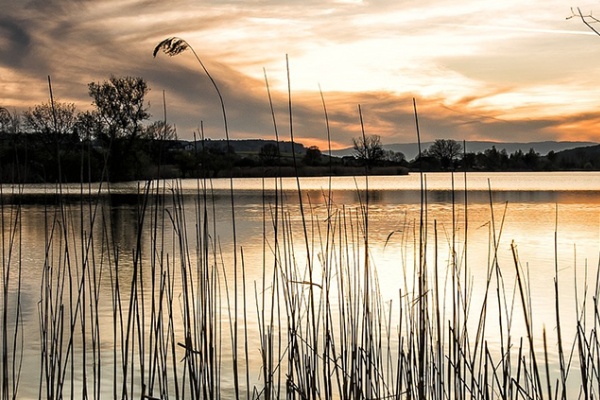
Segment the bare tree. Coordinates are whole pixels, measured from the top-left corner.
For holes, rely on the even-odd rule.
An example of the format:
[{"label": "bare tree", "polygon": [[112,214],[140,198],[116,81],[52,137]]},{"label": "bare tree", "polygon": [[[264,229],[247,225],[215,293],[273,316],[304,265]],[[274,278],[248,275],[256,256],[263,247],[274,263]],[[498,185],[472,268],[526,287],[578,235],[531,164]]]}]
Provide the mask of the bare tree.
[{"label": "bare tree", "polygon": [[384,150],[381,143],[381,139],[379,135],[371,135],[367,136],[361,136],[353,139],[353,146],[356,158],[370,167],[382,160],[384,156]]},{"label": "bare tree", "polygon": [[462,145],[456,141],[451,139],[437,139],[429,148],[427,151],[428,155],[435,158],[439,160],[442,168],[447,169],[451,166],[461,153],[462,149]]},{"label": "bare tree", "polygon": [[63,135],[72,133],[74,128],[77,116],[75,104],[71,103],[54,102],[54,107],[49,103],[45,103],[37,105],[32,109],[30,109],[24,113],[25,124],[29,131],[33,133],[53,133],[59,135]]},{"label": "bare tree", "polygon": [[77,119],[75,123],[74,129],[79,137],[83,140],[89,140],[96,139],[102,134],[103,130],[103,125],[97,112],[98,111],[86,111],[78,114]]}]

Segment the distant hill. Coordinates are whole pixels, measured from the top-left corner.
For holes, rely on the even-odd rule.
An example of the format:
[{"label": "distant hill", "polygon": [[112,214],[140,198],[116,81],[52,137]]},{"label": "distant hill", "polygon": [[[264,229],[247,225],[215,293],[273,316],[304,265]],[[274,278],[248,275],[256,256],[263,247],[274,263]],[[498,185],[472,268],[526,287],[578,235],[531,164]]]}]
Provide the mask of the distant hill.
[{"label": "distant hill", "polygon": [[558,152],[554,155],[556,161],[561,168],[568,169],[591,169],[596,170],[600,169],[600,145],[592,145],[594,146],[578,147],[573,149],[569,149]]},{"label": "distant hill", "polygon": [[[247,152],[254,153],[258,153],[262,147],[268,144],[272,144],[277,145],[277,141],[273,140],[253,139],[238,139],[234,140],[230,140],[229,144],[237,154]],[[194,146],[194,142],[199,150],[204,146],[208,148],[225,150],[227,143],[225,139],[207,139],[203,142],[199,140],[195,142],[191,141],[180,141],[185,145],[189,145]],[[280,141],[278,145],[281,152],[284,153],[292,153],[292,145],[291,141]],[[294,143],[294,147],[296,154],[303,154],[306,152],[306,148],[301,143]]]},{"label": "distant hill", "polygon": [[[532,148],[541,155],[545,155],[551,151],[557,152],[574,148],[598,145],[598,143],[590,142],[568,141],[562,141],[558,142],[554,141],[532,142],[510,142],[472,141],[466,141],[466,148],[467,152],[480,153],[495,146],[498,151],[505,149],[508,154],[513,153],[519,149],[525,153]],[[383,145],[386,150],[400,151],[405,155],[407,160],[413,160],[418,154],[418,143],[407,143],[405,144],[393,144]],[[345,149],[332,151],[332,155],[340,157],[353,154],[354,150],[350,147]],[[434,142],[425,142],[421,144],[422,150],[429,148]]]},{"label": "distant hill", "polygon": [[[570,141],[516,142],[466,141],[467,152],[480,153],[495,146],[498,151],[505,150],[510,154],[520,150],[526,153],[532,148],[541,155],[545,155],[552,150],[556,153],[563,151],[580,148],[587,148],[599,144],[594,142]],[[234,140],[230,140],[230,145],[236,153],[258,153],[262,147],[268,144],[277,144],[275,140],[253,139],[238,139]],[[407,160],[413,160],[418,154],[418,143],[413,143],[399,144],[390,144],[384,145],[385,149],[403,153]],[[225,150],[227,142],[223,139],[208,139],[204,141],[204,146],[211,148],[217,148]],[[333,156],[341,157],[355,154],[352,147],[344,149],[331,151]],[[279,141],[279,147],[282,153],[292,153],[292,143],[289,141]],[[294,147],[296,154],[305,154],[306,148],[302,143],[294,143]],[[423,151],[431,146],[434,142],[425,142],[420,145]],[[182,144],[194,146],[194,141],[181,141]],[[200,149],[202,145],[202,141],[196,141],[196,146]]]}]

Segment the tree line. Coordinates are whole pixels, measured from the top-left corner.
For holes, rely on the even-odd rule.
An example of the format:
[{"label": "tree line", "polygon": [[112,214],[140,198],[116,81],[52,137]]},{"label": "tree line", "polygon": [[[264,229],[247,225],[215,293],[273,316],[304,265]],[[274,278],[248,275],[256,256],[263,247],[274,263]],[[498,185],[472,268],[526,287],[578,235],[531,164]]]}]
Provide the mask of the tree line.
[{"label": "tree line", "polygon": [[163,140],[173,140],[177,137],[175,127],[162,121],[146,123],[150,116],[145,98],[149,90],[145,79],[137,77],[113,77],[103,82],[92,82],[88,84],[88,93],[92,100],[93,110],[79,112],[74,104],[51,100],[19,113],[0,106],[0,164],[2,181],[23,182],[92,181],[104,179],[117,180],[134,179],[152,169],[151,159],[161,158],[161,149],[156,145]]},{"label": "tree line", "polygon": [[600,170],[600,146],[585,147],[557,152],[551,151],[546,155],[542,155],[531,148],[527,151],[517,150],[509,154],[505,149],[499,150],[494,146],[482,152],[469,152],[465,150],[460,142],[450,139],[437,139],[429,148],[424,151],[411,162],[411,168],[433,171],[468,170],[475,171],[543,171],[568,170]]},{"label": "tree line", "polygon": [[395,160],[412,171],[447,171],[460,170],[483,171],[543,171],[566,170],[600,170],[600,146],[582,147],[558,152],[550,151],[547,155],[542,155],[531,148],[527,151],[517,150],[509,154],[505,149],[499,150],[494,146],[482,152],[469,152],[465,150],[460,142],[452,139],[438,139],[432,144],[413,160],[407,161],[402,153],[385,150],[378,135],[354,138],[354,159],[370,165],[379,165],[391,159]]},{"label": "tree line", "polygon": [[[58,182],[119,181],[158,178],[215,177],[225,176],[298,175],[352,174],[360,173],[360,169],[351,169],[364,164],[365,159],[348,166],[340,159],[323,154],[316,145],[306,148],[299,144],[267,142],[257,151],[236,151],[235,146],[222,142],[202,138],[191,142],[178,140],[176,127],[163,121],[148,122],[151,117],[146,99],[149,88],[144,78],[130,76],[112,77],[103,82],[90,82],[87,87],[93,109],[79,112],[74,104],[53,100],[37,105],[21,113],[0,106],[0,182]],[[386,166],[393,162],[389,160],[385,162],[369,163],[369,166]]]}]

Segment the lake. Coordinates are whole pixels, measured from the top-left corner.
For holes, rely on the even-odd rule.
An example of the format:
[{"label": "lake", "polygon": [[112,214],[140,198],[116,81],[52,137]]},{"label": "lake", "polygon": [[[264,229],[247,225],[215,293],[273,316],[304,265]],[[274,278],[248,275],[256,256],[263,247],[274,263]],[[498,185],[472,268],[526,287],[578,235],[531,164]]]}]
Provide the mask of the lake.
[{"label": "lake", "polygon": [[[399,388],[415,395],[424,388],[402,368],[424,375],[429,397],[442,393],[457,395],[479,388],[485,375],[497,379],[490,390],[496,395],[534,389],[537,362],[543,390],[548,370],[552,389],[579,395],[582,369],[597,379],[591,367],[573,360],[567,377],[561,378],[558,332],[562,335],[565,357],[579,357],[573,347],[577,333],[587,335],[590,355],[596,349],[591,333],[597,324],[593,311],[600,246],[600,172],[550,172],[536,173],[440,173],[364,177],[193,180],[92,185],[31,185],[2,187],[3,276],[2,391],[24,398],[75,396],[183,398],[220,393],[222,397],[277,397],[287,391],[316,395],[334,398],[389,395]],[[557,330],[555,280],[557,278],[561,328]],[[510,375],[526,389],[502,378]],[[352,348],[365,355],[350,357]]]}]

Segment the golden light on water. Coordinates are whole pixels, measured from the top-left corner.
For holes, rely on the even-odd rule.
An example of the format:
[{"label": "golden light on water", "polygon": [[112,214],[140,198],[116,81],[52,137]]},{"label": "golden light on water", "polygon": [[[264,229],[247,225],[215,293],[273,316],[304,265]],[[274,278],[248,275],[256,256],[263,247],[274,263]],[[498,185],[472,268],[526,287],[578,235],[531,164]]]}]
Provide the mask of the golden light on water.
[{"label": "golden light on water", "polygon": [[[548,369],[557,377],[554,280],[557,275],[561,285],[559,295],[564,345],[570,347],[576,334],[576,312],[588,286],[594,283],[600,239],[600,173],[579,173],[467,174],[470,190],[466,207],[461,174],[455,174],[455,192],[451,192],[452,175],[448,173],[427,174],[426,208],[422,210],[419,174],[399,177],[371,177],[368,213],[369,223],[365,234],[365,177],[344,177],[332,179],[333,200],[331,210],[327,205],[328,178],[301,178],[306,219],[301,217],[295,178],[235,180],[237,243],[244,252],[244,282],[255,291],[247,296],[248,339],[239,343],[239,355],[246,342],[249,347],[249,383],[262,388],[261,331],[259,327],[263,289],[269,298],[266,313],[271,309],[270,292],[277,283],[263,271],[277,265],[286,288],[296,283],[302,296],[308,296],[307,258],[310,253],[316,270],[312,278],[319,302],[324,285],[323,270],[328,259],[334,282],[352,281],[351,291],[340,297],[336,284],[332,285],[330,302],[334,322],[345,300],[364,290],[360,283],[365,260],[365,236],[369,237],[369,270],[373,275],[373,289],[385,318],[382,334],[390,336],[393,357],[399,340],[415,334],[413,326],[402,324],[419,302],[416,283],[419,261],[419,222],[421,211],[426,211],[426,273],[429,279],[427,297],[430,305],[439,300],[444,329],[450,329],[453,309],[462,309],[462,300],[457,300],[453,279],[462,279],[460,288],[468,293],[468,330],[471,343],[487,295],[485,340],[491,359],[501,359],[501,347],[509,340],[499,332],[498,320],[510,321],[510,339],[512,344],[528,333],[519,303],[515,263],[510,246],[516,247],[531,312],[533,344],[541,352],[543,330],[549,337]],[[228,179],[209,181],[184,180],[179,183],[166,183],[183,192],[177,217],[191,223],[173,230],[174,219],[160,218],[134,233],[139,210],[137,200],[138,183],[114,184],[112,196],[98,197],[98,206],[110,208],[104,225],[93,228],[123,251],[118,267],[106,264],[94,290],[102,301],[86,312],[98,312],[99,329],[95,332],[103,341],[99,351],[103,360],[111,359],[113,350],[120,352],[124,344],[113,337],[115,276],[128,288],[136,263],[126,251],[141,243],[144,273],[140,270],[138,291],[144,290],[144,310],[149,313],[154,282],[151,278],[157,247],[169,254],[172,269],[161,274],[175,274],[170,287],[174,294],[173,303],[182,303],[186,286],[177,273],[189,262],[191,278],[203,255],[194,251],[180,255],[177,245],[180,237],[195,242],[198,202],[202,197],[202,185],[209,184],[210,219],[215,218],[213,237],[219,242],[218,288],[215,314],[224,339],[219,349],[224,361],[219,367],[222,394],[233,390],[231,366],[232,288],[236,272],[232,262],[232,245]],[[23,204],[23,247],[29,249],[22,263],[23,281],[21,292],[25,344],[21,395],[35,397],[38,375],[26,372],[39,367],[39,320],[35,311],[38,306],[40,265],[46,265],[44,251],[48,235],[42,227],[48,217],[48,206],[34,202]],[[279,244],[287,249],[283,259],[274,246],[274,200],[276,183],[283,191],[279,192],[280,222],[286,227]],[[182,343],[184,317],[178,308],[172,318],[176,341]],[[102,363],[103,391],[114,381],[111,363]],[[86,215],[89,205],[69,204],[69,216]],[[50,188],[39,185],[24,186],[26,194],[49,194]],[[72,352],[78,366],[84,345],[77,337]],[[77,392],[83,381],[78,369],[73,377],[67,371],[67,381],[72,378]],[[174,367],[183,365],[184,351],[177,345]],[[65,186],[64,192],[79,196],[80,185]],[[285,342],[286,320],[276,318],[275,329],[280,322]],[[176,205],[167,200],[168,215],[175,215]],[[573,373],[570,382],[576,381],[569,393],[577,393],[577,374]],[[335,221],[332,236],[327,235],[327,222]],[[450,343],[445,338],[444,356],[451,354]],[[60,255],[61,241],[50,246]],[[491,270],[493,276],[489,294],[486,289]],[[103,245],[96,241],[98,254],[104,254]],[[497,290],[503,299],[507,304],[497,304]],[[128,289],[120,301],[127,304]],[[295,279],[285,275],[295,269]],[[336,324],[331,330],[339,333],[341,327]],[[160,235],[156,236],[154,223],[158,224]],[[244,298],[239,291],[237,299],[243,304]],[[136,348],[131,357],[137,361]],[[209,271],[216,271],[209,262]],[[4,213],[10,214],[9,204]]]}]

